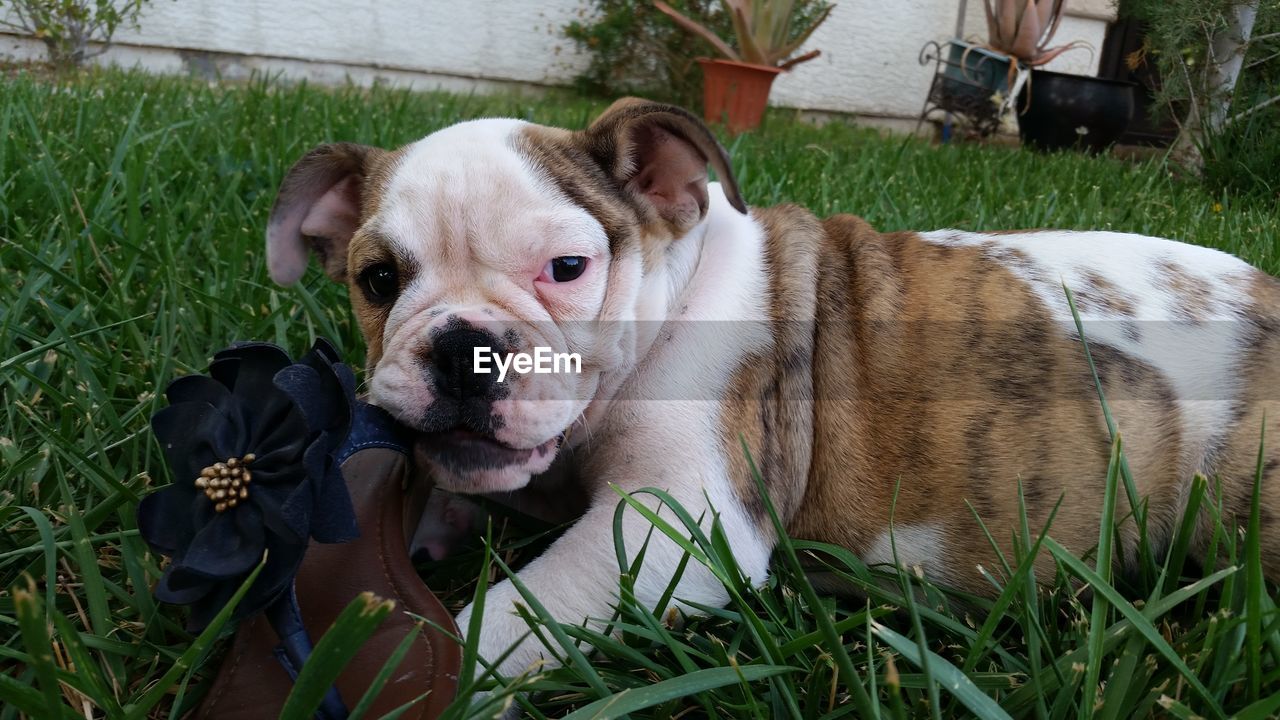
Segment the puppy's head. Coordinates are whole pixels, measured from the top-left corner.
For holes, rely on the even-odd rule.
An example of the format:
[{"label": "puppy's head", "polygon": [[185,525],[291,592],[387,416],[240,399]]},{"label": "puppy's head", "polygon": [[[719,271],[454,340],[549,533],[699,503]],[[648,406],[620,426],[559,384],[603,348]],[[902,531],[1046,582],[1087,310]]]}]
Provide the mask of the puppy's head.
[{"label": "puppy's head", "polygon": [[332,279],[345,283],[368,348],[369,398],[421,433],[419,449],[444,487],[461,492],[515,490],[549,467],[565,434],[606,385],[629,371],[644,337],[634,321],[664,312],[647,306],[645,286],[662,273],[670,249],[702,222],[711,200],[706,165],[715,167],[729,205],[745,213],[724,149],[699,119],[676,107],[629,99],[617,102],[584,131],[572,132],[511,120],[477,120],[452,126],[395,151],[342,143],[316,147],[294,165],[283,180],[267,229],[267,258],[271,278],[285,286],[300,279],[312,251]]}]

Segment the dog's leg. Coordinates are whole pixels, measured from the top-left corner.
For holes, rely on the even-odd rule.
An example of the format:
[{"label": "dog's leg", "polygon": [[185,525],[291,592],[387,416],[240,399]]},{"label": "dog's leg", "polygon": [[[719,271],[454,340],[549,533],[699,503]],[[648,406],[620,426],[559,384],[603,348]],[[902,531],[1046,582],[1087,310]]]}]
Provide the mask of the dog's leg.
[{"label": "dog's leg", "polygon": [[[590,622],[598,628],[609,618],[618,600],[619,570],[613,535],[614,510],[621,498],[603,483],[587,513],[546,552],[519,571],[518,578],[557,621],[565,623]],[[723,471],[709,477],[692,476],[664,486],[667,491],[708,531],[713,512],[718,513],[739,567],[754,583],[764,580],[774,537],[763,532],[749,516]],[[516,604],[528,606],[509,579],[491,587],[486,596],[479,642],[480,655],[490,660],[500,657],[514,645],[515,649],[498,669],[509,677],[554,660],[515,611]],[[684,551],[631,507],[624,511],[623,531],[629,564],[652,533],[635,586],[637,600],[649,608],[656,606],[673,576]],[[691,560],[680,579],[673,597],[713,606],[723,606],[729,598],[723,586],[707,568]],[[618,488],[631,493],[659,483],[640,478],[671,478],[671,469],[653,474],[637,473],[631,467],[628,479],[613,481]],[[640,494],[635,497],[682,531],[679,521],[650,495]],[[457,619],[464,633],[476,608],[468,605]]]}]

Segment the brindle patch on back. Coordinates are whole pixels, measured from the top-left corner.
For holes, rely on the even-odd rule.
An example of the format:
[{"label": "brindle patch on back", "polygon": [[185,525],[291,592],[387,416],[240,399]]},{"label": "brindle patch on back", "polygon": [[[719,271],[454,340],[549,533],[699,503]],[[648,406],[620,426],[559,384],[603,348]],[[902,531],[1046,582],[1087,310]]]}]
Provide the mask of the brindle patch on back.
[{"label": "brindle patch on back", "polygon": [[[932,244],[911,233],[878,234],[857,217],[837,216],[824,223],[814,367],[815,414],[812,466],[803,505],[788,526],[796,536],[836,543],[864,554],[878,545],[890,522],[937,531],[946,555],[925,566],[934,577],[979,592],[984,586],[975,566],[995,567],[995,559],[974,516],[975,512],[1006,550],[1010,529],[1019,527],[1018,484],[1021,479],[1030,523],[1041,527],[1061,495],[1066,497],[1054,523],[1054,538],[1083,553],[1096,540],[1100,491],[1105,480],[1110,443],[1082,349],[1020,278],[981,247]],[[1135,359],[1104,350],[1104,387],[1117,396],[1117,413],[1132,430],[1130,463],[1154,509],[1167,515],[1178,499],[1167,479],[1180,473],[1177,426],[1176,413],[1170,388],[1158,371]],[[1125,529],[1126,545],[1135,543],[1136,532]],[[1095,287],[1104,296],[1113,288]]]},{"label": "brindle patch on back", "polygon": [[1092,311],[1104,316],[1132,316],[1136,313],[1138,302],[1135,298],[1096,271],[1090,270],[1084,273],[1084,285],[1072,291],[1078,309],[1082,312]]},{"label": "brindle patch on back", "polygon": [[1185,267],[1171,261],[1166,260],[1158,262],[1153,270],[1155,283],[1166,288],[1178,301],[1172,307],[1179,321],[1202,322],[1211,318],[1215,312],[1212,291],[1202,282],[1189,273]]}]

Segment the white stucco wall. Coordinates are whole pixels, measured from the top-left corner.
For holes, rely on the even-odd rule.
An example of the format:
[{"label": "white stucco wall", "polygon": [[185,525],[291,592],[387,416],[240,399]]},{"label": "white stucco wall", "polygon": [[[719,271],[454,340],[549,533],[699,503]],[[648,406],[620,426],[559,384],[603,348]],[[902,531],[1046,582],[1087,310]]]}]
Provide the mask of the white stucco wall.
[{"label": "white stucco wall", "polygon": [[[312,80],[369,82],[379,78],[423,88],[467,89],[497,82],[542,85],[565,85],[587,61],[559,31],[587,8],[586,0],[159,0],[152,0],[137,30],[120,30],[110,61],[168,72],[214,69],[233,78],[259,69]],[[959,0],[837,0],[837,7],[807,46],[822,49],[822,56],[779,78],[770,102],[774,105],[884,117],[914,117],[920,108],[933,71],[916,63],[919,49],[925,41],[952,37]],[[1100,49],[1111,0],[1075,0],[1075,10],[1095,17],[1066,17],[1056,39],[1060,42],[1082,40]],[[1098,60],[1084,50],[1066,53],[1049,68],[1092,75]],[[39,46],[27,40],[0,36],[0,57],[39,57]],[[964,36],[979,39],[986,37],[981,0],[970,0]]]},{"label": "white stucco wall", "polygon": [[[919,113],[934,69],[918,65],[919,48],[928,40],[943,40],[954,36],[958,1],[949,0],[841,0],[829,20],[815,32],[807,46],[822,49],[822,56],[778,78],[770,102],[787,107],[847,112],[886,117],[914,117]],[[1055,44],[1081,40],[1100,51],[1106,27],[1104,20],[1065,16],[1055,37]],[[1098,65],[1096,54],[1083,49],[1062,54],[1046,67],[1053,71],[1095,75]],[[969,0],[963,37],[981,42],[987,35],[981,0]]]},{"label": "white stucco wall", "polygon": [[572,0],[181,0],[153,0],[139,31],[123,32],[119,37],[123,42],[378,67],[558,85],[574,74],[575,59],[558,30],[572,19],[579,3]]}]

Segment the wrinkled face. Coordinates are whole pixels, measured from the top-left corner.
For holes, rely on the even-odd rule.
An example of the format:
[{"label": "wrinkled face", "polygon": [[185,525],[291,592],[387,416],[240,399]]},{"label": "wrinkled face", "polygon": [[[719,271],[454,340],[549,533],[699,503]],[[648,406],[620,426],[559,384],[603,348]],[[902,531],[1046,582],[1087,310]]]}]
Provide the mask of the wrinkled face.
[{"label": "wrinkled face", "polygon": [[316,252],[330,277],[345,282],[367,345],[369,399],[421,434],[417,450],[441,485],[456,492],[479,493],[517,489],[551,465],[568,431],[628,372],[645,340],[634,320],[659,318],[666,250],[700,224],[707,209],[707,162],[714,164],[735,207],[744,212],[723,148],[697,119],[677,107],[623,99],[584,131],[572,132],[510,120],[480,120],[458,124],[394,152],[342,143],[318,147],[295,164],[282,184],[267,230],[268,267],[275,281],[288,285],[303,274],[309,250]]},{"label": "wrinkled face", "polygon": [[[601,373],[618,363],[617,337],[603,337],[594,332],[609,296],[611,265],[629,260],[612,257],[606,229],[589,211],[569,201],[517,147],[524,124],[509,120],[485,120],[450,127],[402,150],[376,209],[351,239],[347,273],[352,302],[369,345],[370,399],[425,435],[422,448],[443,485],[470,492],[513,489],[549,467],[566,433],[594,397]],[[615,306],[627,307],[636,301],[633,296],[613,298]]]}]

